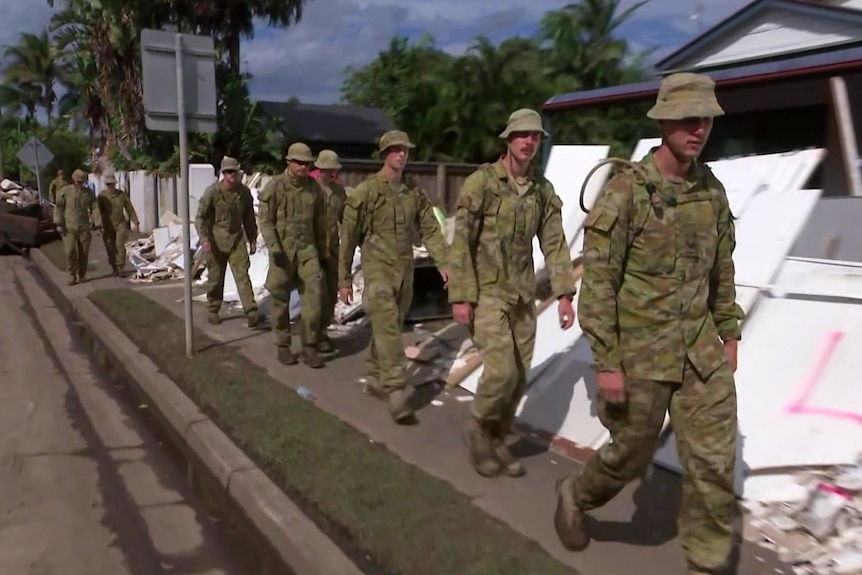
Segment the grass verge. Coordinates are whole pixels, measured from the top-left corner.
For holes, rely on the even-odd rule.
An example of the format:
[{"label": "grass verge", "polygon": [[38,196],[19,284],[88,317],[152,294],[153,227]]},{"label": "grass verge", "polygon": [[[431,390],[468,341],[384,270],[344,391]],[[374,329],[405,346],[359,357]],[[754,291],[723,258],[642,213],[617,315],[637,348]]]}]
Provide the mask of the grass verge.
[{"label": "grass verge", "polygon": [[559,562],[538,545],[482,511],[449,484],[405,462],[332,415],[299,397],[294,391],[276,381],[230,346],[217,345],[198,330],[194,337],[203,350],[190,360],[185,355],[183,320],[147,297],[129,289],[98,290],[88,297],[211,417],[295,502],[367,572],[394,575],[510,574],[577,575],[577,571]]}]

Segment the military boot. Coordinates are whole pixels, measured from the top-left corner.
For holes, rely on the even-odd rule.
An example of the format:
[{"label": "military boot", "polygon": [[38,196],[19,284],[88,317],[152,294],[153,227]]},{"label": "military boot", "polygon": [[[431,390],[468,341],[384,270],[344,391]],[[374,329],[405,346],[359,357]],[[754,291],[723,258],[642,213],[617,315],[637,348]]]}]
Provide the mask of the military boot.
[{"label": "military boot", "polygon": [[215,311],[210,311],[208,315],[208,323],[212,325],[218,325],[222,323],[222,321],[219,315],[219,312]]},{"label": "military boot", "polygon": [[70,275],[68,279],[68,285],[75,285],[78,283],[78,279],[77,276],[73,275]]},{"label": "military boot", "polygon": [[113,266],[112,269],[112,275],[118,277],[121,275],[121,271],[119,267],[117,266]]},{"label": "military boot", "polygon": [[464,438],[467,445],[471,462],[476,472],[485,477],[495,477],[501,472],[502,464],[498,458],[494,436],[489,425],[480,423],[473,418],[464,433]]},{"label": "military boot", "polygon": [[391,416],[396,423],[403,423],[411,420],[414,416],[414,412],[410,404],[410,398],[406,389],[402,388],[393,391],[388,394],[388,409]]},{"label": "military boot", "polygon": [[307,366],[314,369],[318,369],[324,367],[325,363],[319,354],[316,348],[311,346],[305,346],[302,351],[303,361]]},{"label": "military boot", "polygon": [[366,394],[379,399],[387,399],[388,395],[380,384],[379,380],[376,376],[366,375],[363,384],[363,392]]},{"label": "military boot", "polygon": [[299,362],[296,357],[293,353],[290,347],[278,347],[278,361],[285,365],[295,365]]},{"label": "military boot", "polygon": [[557,481],[556,487],[557,495],[557,503],[554,518],[555,530],[563,546],[570,551],[581,551],[587,548],[590,542],[590,538],[583,525],[583,513],[578,507],[575,500],[575,475],[570,475]]},{"label": "military boot", "polygon": [[514,430],[511,421],[504,421],[499,424],[493,429],[494,435],[494,441],[496,448],[496,455],[502,466],[502,472],[509,477],[520,477],[526,474],[526,470],[523,465],[511,451],[511,443],[507,443],[506,439],[507,435],[513,434]]},{"label": "military boot", "polygon": [[335,350],[332,342],[329,337],[323,336],[320,341],[317,347],[321,353],[330,353]]},{"label": "military boot", "polygon": [[256,311],[251,311],[247,316],[247,324],[249,328],[254,329],[260,326],[264,318]]}]

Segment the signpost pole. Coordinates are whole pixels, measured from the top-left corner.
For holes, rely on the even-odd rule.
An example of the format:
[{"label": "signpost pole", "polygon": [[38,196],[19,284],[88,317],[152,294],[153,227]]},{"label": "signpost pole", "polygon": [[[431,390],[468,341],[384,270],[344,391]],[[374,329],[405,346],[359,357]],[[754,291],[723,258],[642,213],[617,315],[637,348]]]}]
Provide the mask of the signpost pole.
[{"label": "signpost pole", "polygon": [[41,181],[41,168],[39,160],[39,147],[36,145],[34,145],[35,170],[36,174],[37,185],[37,189],[39,196],[40,204],[43,198],[42,192]]},{"label": "signpost pole", "polygon": [[193,357],[192,275],[192,261],[190,231],[190,213],[188,154],[188,137],[184,85],[183,38],[182,34],[176,34],[175,39],[178,121],[180,168],[180,215],[183,221],[183,247],[185,271],[184,276],[184,309],[186,353],[189,358]]}]

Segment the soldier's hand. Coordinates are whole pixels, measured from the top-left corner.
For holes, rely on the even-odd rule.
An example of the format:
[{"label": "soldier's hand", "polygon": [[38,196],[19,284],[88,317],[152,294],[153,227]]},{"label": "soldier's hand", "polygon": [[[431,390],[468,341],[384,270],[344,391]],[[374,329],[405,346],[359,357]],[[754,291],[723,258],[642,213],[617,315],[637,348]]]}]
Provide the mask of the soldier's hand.
[{"label": "soldier's hand", "polygon": [[449,275],[447,270],[442,268],[438,270],[444,282],[444,289],[448,287]]},{"label": "soldier's hand", "polygon": [[730,366],[733,372],[736,372],[737,368],[738,360],[738,340],[727,340],[724,344],[725,351],[727,355]]},{"label": "soldier's hand", "polygon": [[572,299],[568,296],[564,296],[558,299],[558,312],[560,325],[563,330],[568,330],[574,324],[575,314],[572,304]]},{"label": "soldier's hand", "polygon": [[347,304],[351,304],[353,300],[352,288],[348,287],[343,287],[339,289],[339,298],[343,303]]},{"label": "soldier's hand", "polygon": [[256,242],[252,242],[250,243],[249,244],[249,252],[250,256],[255,254],[257,250],[257,246]]},{"label": "soldier's hand", "polygon": [[625,402],[625,389],[624,374],[620,371],[603,371],[596,374],[596,381],[599,392],[607,402],[615,404],[620,404]]},{"label": "soldier's hand", "polygon": [[134,221],[131,225],[131,230],[135,232],[139,231],[139,224],[135,222]]},{"label": "soldier's hand", "polygon": [[208,240],[203,240],[200,242],[200,246],[203,252],[210,252],[211,248],[210,243]]},{"label": "soldier's hand", "polygon": [[473,318],[473,308],[471,304],[467,302],[452,303],[452,315],[456,323],[467,326],[471,325]]},{"label": "soldier's hand", "polygon": [[61,234],[61,236],[65,234],[65,230],[64,226],[60,225],[57,225],[56,227],[56,231],[57,231],[60,236]]}]

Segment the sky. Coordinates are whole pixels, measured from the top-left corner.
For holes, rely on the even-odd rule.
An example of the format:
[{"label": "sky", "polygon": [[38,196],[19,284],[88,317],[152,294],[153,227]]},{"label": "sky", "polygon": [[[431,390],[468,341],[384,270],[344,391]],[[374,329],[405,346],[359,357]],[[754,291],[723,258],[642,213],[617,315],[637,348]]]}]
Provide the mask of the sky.
[{"label": "sky", "polygon": [[[253,74],[250,89],[255,100],[284,101],[294,96],[307,103],[332,104],[339,100],[344,68],[349,65],[360,66],[373,60],[379,51],[386,50],[391,38],[398,35],[415,38],[429,32],[435,39],[438,47],[456,55],[463,53],[477,35],[484,35],[496,42],[515,35],[528,36],[534,33],[543,14],[566,5],[570,0],[397,0],[308,0],[300,23],[287,29],[270,29],[263,22],[253,38],[245,41],[241,48],[243,70]],[[656,48],[656,56],[666,54],[745,5],[750,0],[648,0],[618,32],[637,48]],[[0,30],[0,46],[16,43],[21,32],[37,32],[47,25],[53,12],[45,0],[0,0],[0,10],[6,23]],[[622,0],[622,9],[633,5],[636,0]]]}]

